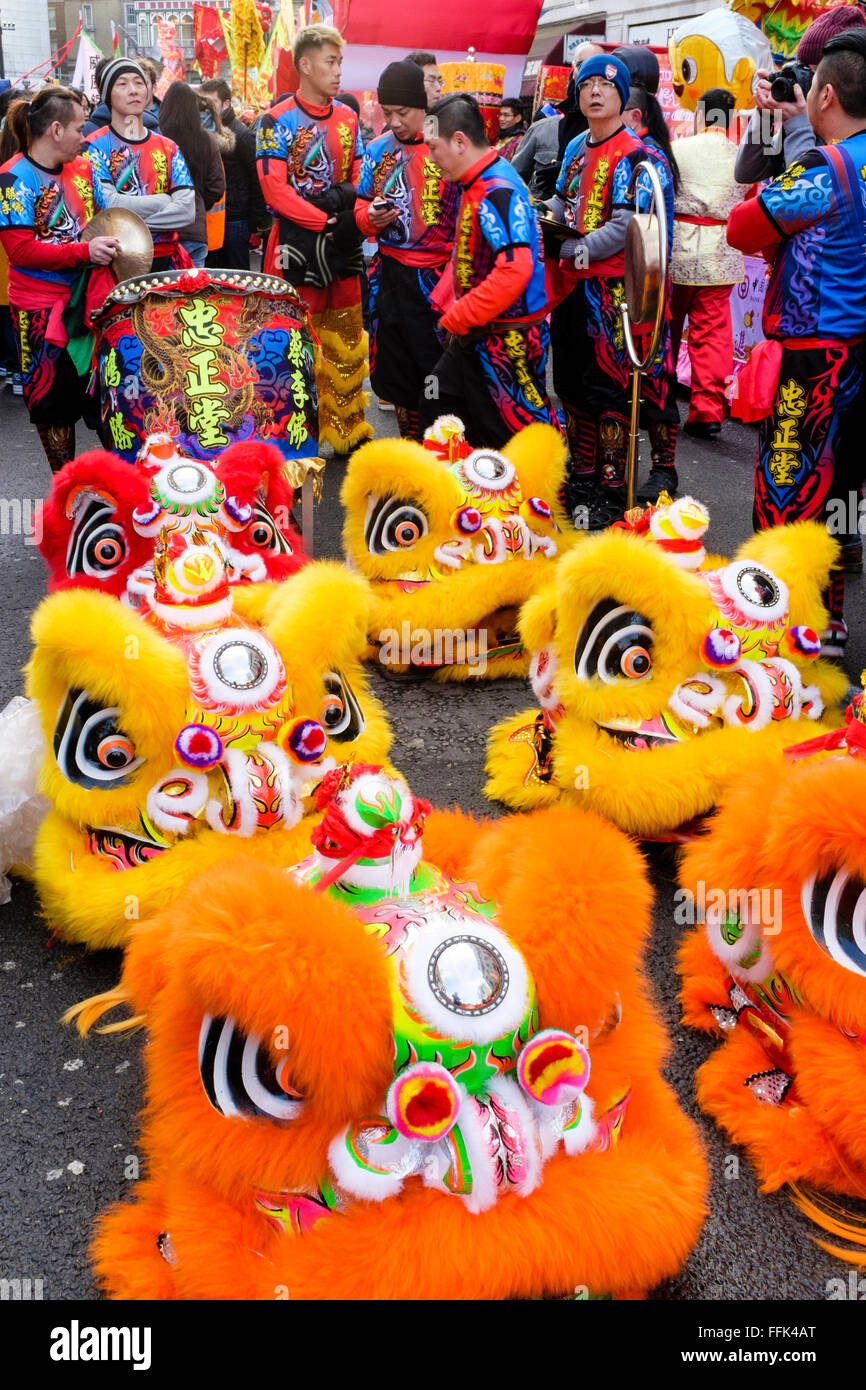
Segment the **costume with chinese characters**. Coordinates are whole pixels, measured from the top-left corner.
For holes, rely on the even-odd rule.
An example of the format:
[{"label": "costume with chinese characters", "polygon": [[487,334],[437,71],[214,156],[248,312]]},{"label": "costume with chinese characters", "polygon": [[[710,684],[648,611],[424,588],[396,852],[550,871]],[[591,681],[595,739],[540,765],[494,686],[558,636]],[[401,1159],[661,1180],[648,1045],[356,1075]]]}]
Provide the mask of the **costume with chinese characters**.
[{"label": "costume with chinese characters", "polygon": [[263,269],[288,278],[300,291],[310,311],[319,346],[317,369],[320,439],[328,441],[342,455],[373,434],[364,417],[368,343],[362,316],[360,274],[363,270],[361,242],[353,211],[363,149],[357,114],[338,101],[324,107],[307,105],[295,94],[264,113],[258,124],[256,149],[259,177],[266,202],[277,218],[268,242]]},{"label": "costume with chinese characters", "polygon": [[[583,500],[583,490],[597,486],[619,495],[624,486],[628,439],[629,391],[632,367],[625,345],[621,308],[625,301],[624,256],[626,226],[635,208],[626,195],[635,167],[649,156],[646,147],[630,129],[622,127],[603,140],[593,143],[586,131],[566,146],[552,208],[578,238],[578,248],[585,252],[586,264],[581,268],[562,266],[572,287],[551,316],[554,386],[564,405],[571,456],[568,499],[571,504]],[[663,345],[643,384],[643,400],[656,406],[657,419],[667,400],[669,378]]]},{"label": "costume with chinese characters", "polygon": [[53,170],[45,169],[20,152],[0,168],[0,237],[9,260],[9,301],[19,345],[24,398],[32,423],[36,426],[53,470],[75,457],[75,424],[81,417],[93,429],[98,421],[98,404],[88,389],[88,374],[81,376],[67,350],[68,334],[61,318],[79,271],[89,264],[89,246],[80,240],[81,232],[94,213],[105,206],[101,186],[88,159],[80,157]]},{"label": "costume with chinese characters", "polygon": [[[852,268],[861,266],[866,230],[866,131],[810,151],[764,188],[757,198],[741,204],[730,214],[729,242],[744,252],[766,250],[775,256],[764,308],[763,327],[777,385],[769,409],[760,422],[754,510],[756,525],[762,528],[801,518],[825,519],[829,501],[857,494],[864,476],[862,443],[866,422],[863,379],[866,372],[866,278]],[[841,656],[847,634],[843,613],[844,586],[841,566],[835,568],[828,604],[831,620],[826,651]]]},{"label": "costume with chinese characters", "polygon": [[92,1247],[98,1281],[118,1299],[479,1300],[640,1296],[682,1267],[704,1221],[707,1169],[696,1130],[661,1075],[667,1041],[649,997],[641,958],[650,927],[651,893],[639,852],[613,827],[571,808],[480,826],[459,812],[432,812],[401,780],[377,766],[355,764],[325,776],[315,796],[322,817],[302,858],[251,872],[249,857],[219,866],[170,909],[134,933],[118,994],[147,1026],[146,1178],[100,1219]]},{"label": "costume with chinese characters", "polygon": [[[446,182],[430,158],[429,148],[421,137],[412,142],[402,142],[390,131],[371,143],[363,157],[354,216],[363,233],[377,238],[378,250],[369,271],[370,381],[378,396],[395,405],[401,434],[421,440],[418,401],[444,347],[444,335],[437,328],[438,315],[430,299],[452,252],[458,198],[457,186]],[[377,197],[387,198],[398,210],[399,216],[377,234],[369,220],[368,204]]]},{"label": "costume with chinese characters", "polygon": [[[123,138],[109,125],[94,132],[87,140],[87,152],[99,180],[112,183],[120,194],[147,197],[160,194],[172,195],[180,190],[194,187],[192,178],[182,153],[174,142],[157,132],[147,131],[142,139]],[[178,230],[160,228],[149,218],[154,246],[152,270],[157,271],[187,268],[193,263],[180,243]]]},{"label": "costume with chinese characters", "polygon": [[450,281],[455,299],[440,320],[440,327],[455,337],[434,368],[439,395],[422,401],[422,423],[429,427],[442,412],[457,414],[465,423],[467,440],[474,447],[500,447],[523,427],[534,422],[556,423],[547,392],[545,375],[549,343],[545,281],[538,229],[527,188],[508,162],[491,150],[462,176]]}]

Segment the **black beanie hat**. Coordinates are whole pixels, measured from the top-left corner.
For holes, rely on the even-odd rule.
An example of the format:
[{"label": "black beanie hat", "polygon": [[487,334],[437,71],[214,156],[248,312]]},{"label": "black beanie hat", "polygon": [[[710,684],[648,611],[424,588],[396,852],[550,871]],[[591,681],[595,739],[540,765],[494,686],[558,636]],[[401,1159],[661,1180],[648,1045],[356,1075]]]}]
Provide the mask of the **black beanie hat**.
[{"label": "black beanie hat", "polygon": [[658,92],[660,81],[660,71],[657,56],[646,47],[641,45],[623,45],[613,49],[613,55],[621,60],[629,70],[632,86],[642,87],[646,92],[654,95]]},{"label": "black beanie hat", "polygon": [[411,61],[397,61],[388,65],[381,74],[378,84],[378,98],[380,105],[427,110],[427,100],[423,70]]},{"label": "black beanie hat", "polygon": [[146,83],[147,79],[143,69],[133,60],[126,58],[118,58],[108,63],[100,76],[100,94],[102,102],[110,107],[111,91],[116,80],[122,75],[129,73],[137,75]]}]

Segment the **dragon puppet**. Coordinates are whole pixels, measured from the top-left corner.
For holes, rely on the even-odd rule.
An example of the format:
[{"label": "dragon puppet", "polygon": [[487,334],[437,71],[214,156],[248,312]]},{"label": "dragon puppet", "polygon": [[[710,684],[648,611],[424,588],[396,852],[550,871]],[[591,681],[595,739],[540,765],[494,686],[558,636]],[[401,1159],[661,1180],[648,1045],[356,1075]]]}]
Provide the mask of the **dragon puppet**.
[{"label": "dragon puppet", "polygon": [[707,837],[687,850],[681,875],[683,901],[697,906],[679,956],[685,1022],[724,1040],[697,1073],[698,1100],[735,1142],[745,1147],[765,1192],[788,1185],[796,1204],[834,1237],[849,1237],[855,1247],[820,1241],[825,1249],[856,1265],[866,1262],[865,1224],[828,1198],[827,1192],[866,1198],[866,735],[866,712],[862,695],[855,699],[846,728],[789,750],[790,759],[774,787],[755,775],[726,798]]},{"label": "dragon puppet", "polygon": [[[684,1116],[660,1071],[667,1046],[641,971],[652,897],[639,853],[615,828],[569,807],[484,826],[457,812],[434,812],[379,766],[355,765],[327,774],[316,793],[322,816],[307,856],[283,872],[240,855],[199,877],[170,909],[133,930],[124,963],[123,994],[147,1026],[146,1179],[100,1220],[92,1248],[97,1277],[110,1296],[125,1299],[478,1299],[637,1296],[678,1271],[696,1240],[705,1213],[706,1168],[695,1126]],[[540,862],[544,862],[543,912],[539,912]],[[575,933],[574,920],[593,923],[591,932]]]},{"label": "dragon puppet", "polygon": [[529,664],[516,630],[518,609],[548,578],[553,560],[578,539],[558,502],[564,474],[565,447],[560,435],[550,426],[534,424],[516,434],[501,452],[468,447],[461,422],[454,416],[442,416],[426,434],[424,446],[408,439],[372,441],[357,451],[349,462],[341,495],[346,517],[343,538],[347,561],[369,579],[375,595],[369,652],[390,672],[423,671],[439,679],[525,675]]},{"label": "dragon puppet", "polygon": [[552,803],[564,796],[611,819],[622,828],[644,837],[669,836],[716,805],[722,790],[738,780],[760,755],[780,759],[783,746],[803,740],[805,729],[846,692],[845,674],[818,656],[826,613],[822,598],[837,545],[819,523],[805,522],[750,537],[731,561],[707,557],[703,541],[710,517],[701,504],[686,498],[631,514],[620,526],[586,540],[558,563],[548,584],[523,607],[519,631],[532,656],[531,681],[541,709],[513,715],[495,727],[489,740],[486,795],[519,810]]},{"label": "dragon puppet", "polygon": [[[163,495],[133,513],[140,532],[154,527],[150,566],[130,572],[124,593],[134,595],[138,609],[93,588],[68,588],[48,596],[34,614],[27,691],[36,704],[46,747],[39,788],[51,805],[36,837],[34,877],[46,918],[61,935],[96,948],[123,944],[132,922],[171,901],[190,876],[227,854],[227,836],[252,837],[261,858],[284,863],[304,807],[305,787],[321,758],[386,757],[391,738],[383,711],[368,690],[361,662],[369,627],[370,597],[367,583],[334,562],[312,562],[281,584],[229,582],[239,568],[263,564],[261,555],[226,547],[212,527],[214,474],[196,461],[181,461],[168,471],[195,474],[211,501],[172,526],[173,508]],[[235,519],[243,509],[224,497],[221,509]]]},{"label": "dragon puppet", "polygon": [[41,551],[49,568],[49,590],[86,587],[113,594],[138,607],[143,584],[152,586],[154,540],[162,531],[195,526],[206,529],[222,549],[231,582],[285,579],[306,561],[301,540],[290,518],[294,494],[286,475],[287,463],[275,445],[257,441],[229,446],[214,465],[182,456],[169,434],[149,435],[134,466],[103,450],[88,451],[57,472],[37,523]]}]

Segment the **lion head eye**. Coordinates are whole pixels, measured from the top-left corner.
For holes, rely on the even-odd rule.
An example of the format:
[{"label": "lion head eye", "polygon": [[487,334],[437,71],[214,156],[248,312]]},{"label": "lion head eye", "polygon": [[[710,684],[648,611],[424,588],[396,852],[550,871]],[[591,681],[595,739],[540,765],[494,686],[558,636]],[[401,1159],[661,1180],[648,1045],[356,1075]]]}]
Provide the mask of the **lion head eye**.
[{"label": "lion head eye", "polygon": [[68,693],[58,715],[54,736],[54,753],[58,767],[67,780],[88,789],[101,788],[106,789],[127,784],[131,773],[143,763],[144,759],[136,756],[133,742],[120,728],[121,711],[115,707],[105,707],[99,702],[91,700],[86,690],[72,689]]},{"label": "lion head eye", "polygon": [[244,1034],[233,1018],[206,1014],[203,1019],[199,1037],[199,1072],[208,1101],[222,1116],[241,1118],[263,1117],[281,1121],[295,1120],[302,1112],[305,1098],[292,1086],[289,1076],[289,1057],[276,1064],[258,1034]]},{"label": "lion head eye", "polygon": [[606,684],[624,680],[635,682],[647,680],[651,676],[654,636],[649,620],[639,613],[611,598],[602,601],[595,606],[585,622],[576,642],[574,664],[578,680],[589,680],[597,676]]},{"label": "lion head eye", "polygon": [[285,537],[278,527],[275,520],[267,509],[259,502],[254,508],[254,518],[247,532],[250,541],[257,549],[270,551],[276,554],[291,554],[291,548]]},{"label": "lion head eye", "polygon": [[810,933],[818,946],[840,966],[861,976],[866,976],[866,884],[863,880],[850,876],[846,870],[840,869],[834,874],[814,875],[803,884],[801,899],[803,914]]},{"label": "lion head eye", "polygon": [[320,710],[320,718],[329,737],[338,741],[349,741],[358,738],[365,728],[365,721],[361,707],[348,681],[337,670],[324,673],[323,682],[327,693]]},{"label": "lion head eye", "polygon": [[85,575],[98,579],[106,579],[124,562],[128,553],[128,545],[123,526],[117,521],[115,507],[100,498],[92,498],[81,510],[77,510],[67,552],[66,569],[69,576]]},{"label": "lion head eye", "polygon": [[374,555],[383,555],[408,550],[415,546],[419,540],[428,534],[429,525],[427,515],[415,501],[389,498],[374,502],[371,506],[365,526],[365,539],[369,552]]}]

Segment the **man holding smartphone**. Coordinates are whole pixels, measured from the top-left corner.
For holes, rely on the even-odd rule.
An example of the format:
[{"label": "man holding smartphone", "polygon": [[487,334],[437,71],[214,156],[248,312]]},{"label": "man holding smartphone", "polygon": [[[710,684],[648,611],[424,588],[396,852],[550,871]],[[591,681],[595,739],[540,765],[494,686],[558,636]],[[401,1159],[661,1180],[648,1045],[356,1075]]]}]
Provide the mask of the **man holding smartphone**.
[{"label": "man holding smartphone", "polygon": [[394,404],[401,435],[421,440],[418,400],[445,344],[430,297],[452,252],[458,195],[456,185],[447,182],[432,161],[422,133],[427,110],[423,70],[410,60],[389,64],[378,81],[378,97],[383,113],[386,132],[367,147],[361,167],[354,218],[365,237],[375,238],[379,247],[369,272],[370,376],[376,395]]}]

